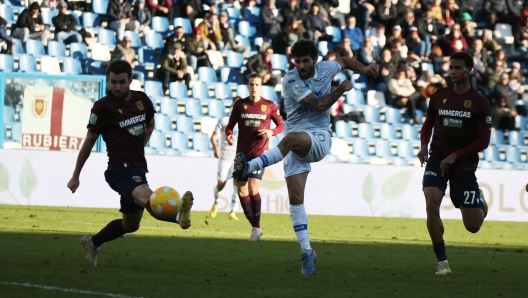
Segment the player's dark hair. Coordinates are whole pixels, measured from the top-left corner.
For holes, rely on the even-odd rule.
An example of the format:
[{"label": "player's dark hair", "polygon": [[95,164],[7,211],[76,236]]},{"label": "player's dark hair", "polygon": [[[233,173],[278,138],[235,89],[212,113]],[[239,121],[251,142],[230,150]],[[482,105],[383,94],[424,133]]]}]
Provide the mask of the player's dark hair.
[{"label": "player's dark hair", "polygon": [[318,48],[313,41],[304,39],[302,39],[298,41],[292,46],[291,51],[293,57],[300,57],[308,55],[313,59],[316,60],[318,56]]},{"label": "player's dark hair", "polygon": [[261,80],[261,81],[263,80],[261,76],[259,74],[255,73],[253,74],[251,74],[248,78],[248,82],[250,79],[257,78]]},{"label": "player's dark hair", "polygon": [[474,64],[474,61],[472,56],[467,53],[463,52],[458,52],[456,53],[455,53],[450,56],[450,60],[456,59],[459,60],[463,60],[466,66],[470,68],[473,68]]},{"label": "player's dark hair", "polygon": [[106,74],[107,78],[109,77],[110,73],[119,74],[126,73],[128,78],[131,78],[132,74],[132,68],[129,62],[124,60],[116,60],[109,63],[106,69]]}]

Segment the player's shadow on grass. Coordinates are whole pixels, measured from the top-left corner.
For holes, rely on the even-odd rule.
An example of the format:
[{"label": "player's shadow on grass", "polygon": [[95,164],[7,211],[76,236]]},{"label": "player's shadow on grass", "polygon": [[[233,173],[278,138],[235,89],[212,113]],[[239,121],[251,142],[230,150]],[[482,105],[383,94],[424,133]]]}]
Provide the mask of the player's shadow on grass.
[{"label": "player's shadow on grass", "polygon": [[[296,242],[269,240],[253,243],[246,240],[191,237],[182,237],[181,233],[172,237],[156,237],[140,235],[129,235],[102,246],[97,267],[89,267],[84,260],[85,252],[78,243],[81,235],[44,233],[12,233],[3,231],[0,235],[0,247],[1,259],[0,281],[27,282],[44,285],[134,296],[159,297],[350,297],[406,296],[417,297],[448,295],[461,298],[463,293],[487,297],[501,295],[505,297],[521,297],[528,291],[524,271],[528,264],[528,253],[522,249],[511,247],[448,247],[448,254],[453,272],[452,276],[440,277],[434,275],[436,262],[429,246],[424,244],[372,243],[365,242],[360,244],[317,242],[312,244],[319,257],[314,277],[305,277],[300,274],[300,250]],[[35,289],[0,285],[0,291],[3,297],[19,297],[30,295]],[[38,290],[36,297],[79,297],[62,292]]]}]

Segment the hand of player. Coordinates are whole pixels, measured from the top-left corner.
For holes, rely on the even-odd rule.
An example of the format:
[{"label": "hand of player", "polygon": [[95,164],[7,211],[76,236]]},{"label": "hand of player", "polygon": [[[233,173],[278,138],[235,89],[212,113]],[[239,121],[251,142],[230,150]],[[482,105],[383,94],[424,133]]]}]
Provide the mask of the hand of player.
[{"label": "hand of player", "polygon": [[371,76],[375,78],[379,75],[379,65],[377,64],[371,64],[366,68],[367,69],[363,72],[367,75]]},{"label": "hand of player", "polygon": [[418,152],[417,156],[419,159],[421,163],[422,168],[425,162],[426,164],[428,160],[428,146],[423,146],[419,152]]},{"label": "hand of player", "polygon": [[348,80],[344,80],[340,85],[340,87],[344,88],[346,90],[344,91],[348,91],[352,89],[353,87],[352,82]]},{"label": "hand of player", "polygon": [[442,176],[444,176],[444,174],[448,174],[449,172],[449,170],[452,165],[456,160],[457,156],[456,153],[452,153],[441,161],[440,166],[440,168],[442,172]]},{"label": "hand of player", "polygon": [[227,137],[227,141],[228,145],[233,145],[234,143],[234,135],[228,135]]},{"label": "hand of player", "polygon": [[265,129],[263,130],[259,130],[259,134],[258,135],[262,138],[264,139],[269,138],[273,135],[273,131],[269,129]]},{"label": "hand of player", "polygon": [[80,184],[80,182],[78,178],[76,178],[72,177],[68,183],[67,186],[74,194]]},{"label": "hand of player", "polygon": [[217,148],[215,148],[214,153],[214,157],[216,158],[220,158],[222,154],[221,155],[221,151]]}]

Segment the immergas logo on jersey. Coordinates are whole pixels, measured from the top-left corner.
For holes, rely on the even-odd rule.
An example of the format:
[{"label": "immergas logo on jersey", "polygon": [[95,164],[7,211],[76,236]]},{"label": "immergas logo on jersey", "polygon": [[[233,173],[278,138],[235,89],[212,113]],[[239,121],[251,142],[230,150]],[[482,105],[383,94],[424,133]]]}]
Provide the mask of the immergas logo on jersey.
[{"label": "immergas logo on jersey", "polygon": [[146,117],[146,114],[140,114],[142,115],[135,116],[133,117],[119,122],[119,124],[121,128],[141,122],[145,121]]},{"label": "immergas logo on jersey", "polygon": [[253,119],[266,120],[266,115],[262,114],[246,113],[242,113],[241,116],[241,118],[246,119]]},{"label": "immergas logo on jersey", "polygon": [[467,111],[448,110],[440,109],[439,112],[440,115],[444,116],[459,117],[463,117],[470,118],[471,116],[471,112]]}]

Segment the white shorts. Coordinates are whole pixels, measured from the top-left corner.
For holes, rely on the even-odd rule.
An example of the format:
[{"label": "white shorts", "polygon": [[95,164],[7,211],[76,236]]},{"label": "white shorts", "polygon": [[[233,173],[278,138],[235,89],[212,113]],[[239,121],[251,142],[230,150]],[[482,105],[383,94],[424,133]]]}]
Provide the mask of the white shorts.
[{"label": "white shorts", "polygon": [[296,154],[292,152],[289,152],[283,161],[284,167],[285,178],[306,172],[310,172],[311,168],[310,163],[319,161],[326,157],[326,156],[330,150],[332,144],[332,140],[331,133],[325,130],[315,131],[305,132],[311,137],[311,147],[309,152],[305,158],[301,158]]},{"label": "white shorts", "polygon": [[219,158],[218,163],[217,181],[227,181],[227,180],[232,178],[232,175],[234,163],[234,159],[236,155],[236,151],[231,151],[223,152],[222,150],[222,156]]}]

